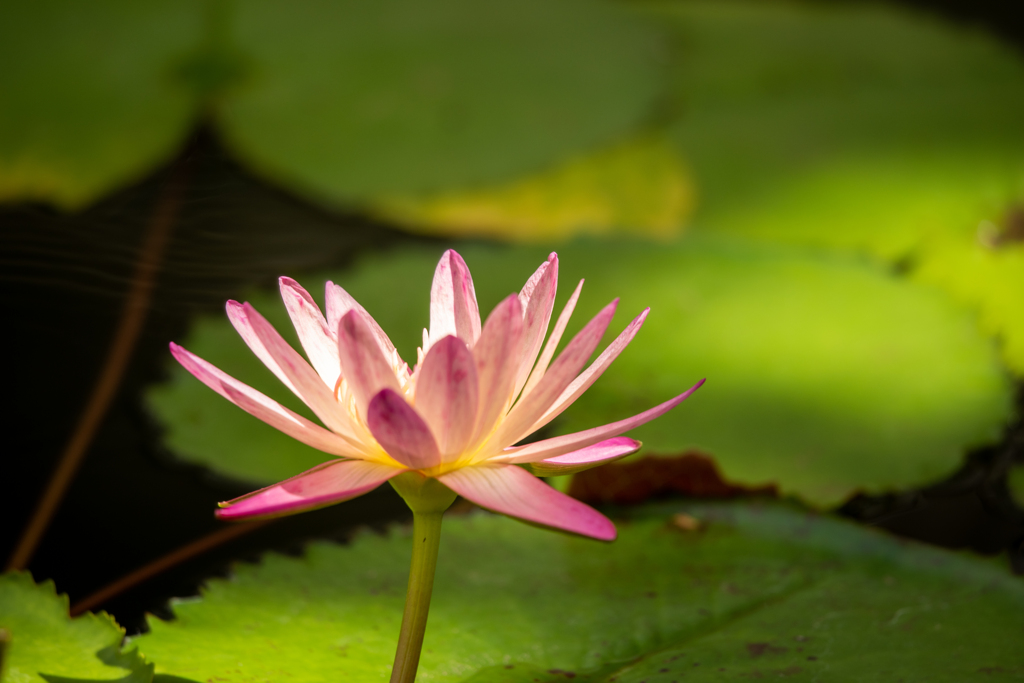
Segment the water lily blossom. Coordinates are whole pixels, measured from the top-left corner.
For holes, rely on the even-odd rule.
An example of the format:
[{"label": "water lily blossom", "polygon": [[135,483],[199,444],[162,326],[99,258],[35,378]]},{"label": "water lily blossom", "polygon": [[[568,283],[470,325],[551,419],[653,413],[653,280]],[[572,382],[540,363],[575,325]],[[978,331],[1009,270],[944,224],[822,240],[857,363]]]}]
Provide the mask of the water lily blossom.
[{"label": "water lily blossom", "polygon": [[402,361],[387,335],[365,310],[337,284],[326,283],[326,318],[310,295],[291,278],[280,278],[280,291],[309,363],[249,304],[229,301],[227,316],[254,354],[323,421],[323,427],[293,412],[173,343],[170,351],[181,364],[205,384],[251,414],[304,443],[336,458],[297,476],[221,505],[220,518],[239,519],[290,514],[338,503],[363,494],[404,473],[431,478],[478,506],[533,523],[603,540],[615,538],[615,526],[600,513],[544,484],[535,477],[570,474],[635,453],[641,443],[619,435],[663,414],[687,398],[701,383],[672,399],[635,416],[595,428],[520,446],[514,445],[553,420],[591,386],[636,335],[650,311],[642,311],[588,368],[584,368],[611,321],[618,301],[608,304],[554,357],[581,290],[581,280],[543,344],[552,317],[559,259],[553,253],[528,280],[521,292],[504,298],[482,325],[472,279],[463,258],[448,250],[437,265],[431,290],[430,319],[414,369]]}]

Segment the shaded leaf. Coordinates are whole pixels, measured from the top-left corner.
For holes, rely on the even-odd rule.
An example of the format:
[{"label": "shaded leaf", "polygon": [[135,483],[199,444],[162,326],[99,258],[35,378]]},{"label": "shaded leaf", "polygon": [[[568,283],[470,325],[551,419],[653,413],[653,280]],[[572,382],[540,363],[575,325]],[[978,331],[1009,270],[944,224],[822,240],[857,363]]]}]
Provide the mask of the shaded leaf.
[{"label": "shaded leaf", "polygon": [[196,93],[175,76],[178,65],[198,47],[203,30],[202,3],[159,0],[143,3],[113,0],[80,3],[47,0],[28,3],[12,2],[0,4],[0,63],[6,64],[0,86],[0,200],[44,200],[72,209],[139,177],[171,156],[193,123],[198,105]]},{"label": "shaded leaf", "polygon": [[397,222],[413,230],[464,236],[490,236],[521,241],[550,241],[582,233],[597,234],[632,232],[660,237],[670,237],[679,233],[693,208],[694,198],[688,174],[675,147],[662,137],[643,137],[564,162],[548,171],[500,186],[464,192],[454,192],[426,198],[395,198],[380,201],[373,210],[382,217]]},{"label": "shaded leaf", "polygon": [[[856,491],[879,491],[922,485],[946,476],[959,467],[966,447],[996,440],[1010,410],[1010,390],[989,342],[980,335],[970,315],[933,290],[902,280],[863,261],[791,249],[700,238],[672,245],[577,243],[560,249],[561,302],[581,276],[589,278],[565,340],[614,296],[622,296],[614,334],[647,305],[653,312],[638,337],[598,383],[558,420],[551,434],[585,429],[638,413],[708,377],[708,385],[672,413],[632,432],[651,452],[676,453],[695,448],[714,456],[728,482],[748,487],[776,483],[783,494],[794,493],[823,506],[837,504]],[[205,388],[178,367],[169,382],[153,389],[149,401],[167,430],[167,445],[181,457],[253,482],[277,481],[330,458],[288,439]],[[409,249],[369,257],[335,279],[364,304],[393,339],[403,357],[412,361],[428,318],[429,288],[439,249]],[[201,320],[184,343],[190,350],[290,405],[298,403],[251,354],[223,318]],[[460,248],[472,271],[483,312],[519,287],[548,253],[544,248],[467,246]],[[254,304],[280,329],[292,333],[276,293],[251,297]],[[307,279],[308,288],[317,293],[324,276]]]},{"label": "shaded leaf", "polygon": [[[622,681],[720,680],[724,672],[730,678],[788,675],[799,680],[924,677],[936,681],[1010,680],[1024,672],[1024,657],[1010,635],[1024,629],[1024,583],[992,563],[899,541],[839,520],[807,514],[782,505],[680,505],[647,508],[620,526],[620,540],[608,545],[542,532],[508,519],[483,514],[446,520],[419,681]],[[337,676],[366,681],[387,679],[400,619],[408,558],[409,533],[396,531],[385,537],[363,535],[350,546],[312,545],[304,560],[269,555],[260,566],[239,566],[233,580],[212,582],[201,599],[177,603],[175,622],[151,621],[152,632],[135,640],[164,671],[197,679],[318,681]],[[668,522],[681,511],[703,521],[703,531],[686,533]]]},{"label": "shaded leaf", "polygon": [[1012,497],[1017,504],[1024,509],[1024,464],[1018,464],[1010,468],[1008,475],[1008,486]]}]

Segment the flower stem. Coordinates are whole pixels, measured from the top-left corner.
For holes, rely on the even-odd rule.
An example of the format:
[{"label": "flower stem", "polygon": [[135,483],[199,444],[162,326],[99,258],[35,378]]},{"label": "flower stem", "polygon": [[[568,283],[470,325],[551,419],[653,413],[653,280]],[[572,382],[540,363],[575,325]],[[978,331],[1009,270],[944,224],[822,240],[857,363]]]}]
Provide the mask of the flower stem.
[{"label": "flower stem", "polygon": [[438,553],[443,512],[424,513],[414,513],[413,548],[405,608],[390,683],[413,683],[416,676],[428,615]]}]

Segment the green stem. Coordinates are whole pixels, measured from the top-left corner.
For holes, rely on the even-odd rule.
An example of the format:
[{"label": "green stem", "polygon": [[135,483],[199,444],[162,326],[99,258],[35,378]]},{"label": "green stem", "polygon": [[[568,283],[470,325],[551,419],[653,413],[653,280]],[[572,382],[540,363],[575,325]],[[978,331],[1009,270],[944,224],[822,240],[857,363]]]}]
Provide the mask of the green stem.
[{"label": "green stem", "polygon": [[390,683],[414,683],[423,643],[428,615],[438,554],[443,513],[455,499],[455,494],[435,479],[423,476],[417,472],[407,472],[391,480],[392,485],[406,501],[413,513],[413,548],[405,608]]},{"label": "green stem", "polygon": [[416,675],[427,622],[439,545],[443,513],[414,513],[413,548],[405,608],[390,683],[413,683]]}]

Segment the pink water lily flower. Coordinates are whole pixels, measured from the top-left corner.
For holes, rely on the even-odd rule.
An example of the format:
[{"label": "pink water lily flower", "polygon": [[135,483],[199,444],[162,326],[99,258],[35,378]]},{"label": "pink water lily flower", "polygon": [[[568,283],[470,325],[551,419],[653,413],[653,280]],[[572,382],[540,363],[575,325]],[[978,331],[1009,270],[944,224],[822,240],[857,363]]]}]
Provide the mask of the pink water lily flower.
[{"label": "pink water lily flower", "polygon": [[206,385],[254,416],[298,440],[337,458],[292,478],[220,505],[220,518],[237,519],[290,514],[334,504],[362,495],[402,473],[413,471],[430,478],[481,507],[537,524],[603,540],[615,538],[615,526],[597,511],[541,482],[537,477],[570,474],[634,453],[641,444],[620,434],[660,416],[686,399],[703,381],[675,398],[632,417],[588,430],[517,446],[523,439],[551,422],[589,388],[635,336],[649,313],[645,310],[584,370],[616,311],[617,299],[606,306],[553,358],[583,285],[579,282],[544,344],[554,306],[558,266],[555,253],[537,269],[519,293],[504,298],[482,325],[472,279],[463,258],[449,249],[437,265],[431,290],[430,323],[413,370],[402,361],[390,339],[364,308],[338,285],[326,283],[326,319],[312,297],[293,279],[280,278],[280,291],[309,363],[248,303],[228,302],[226,314],[257,357],[318,416],[324,427],[304,418],[172,342],[173,357]]}]

